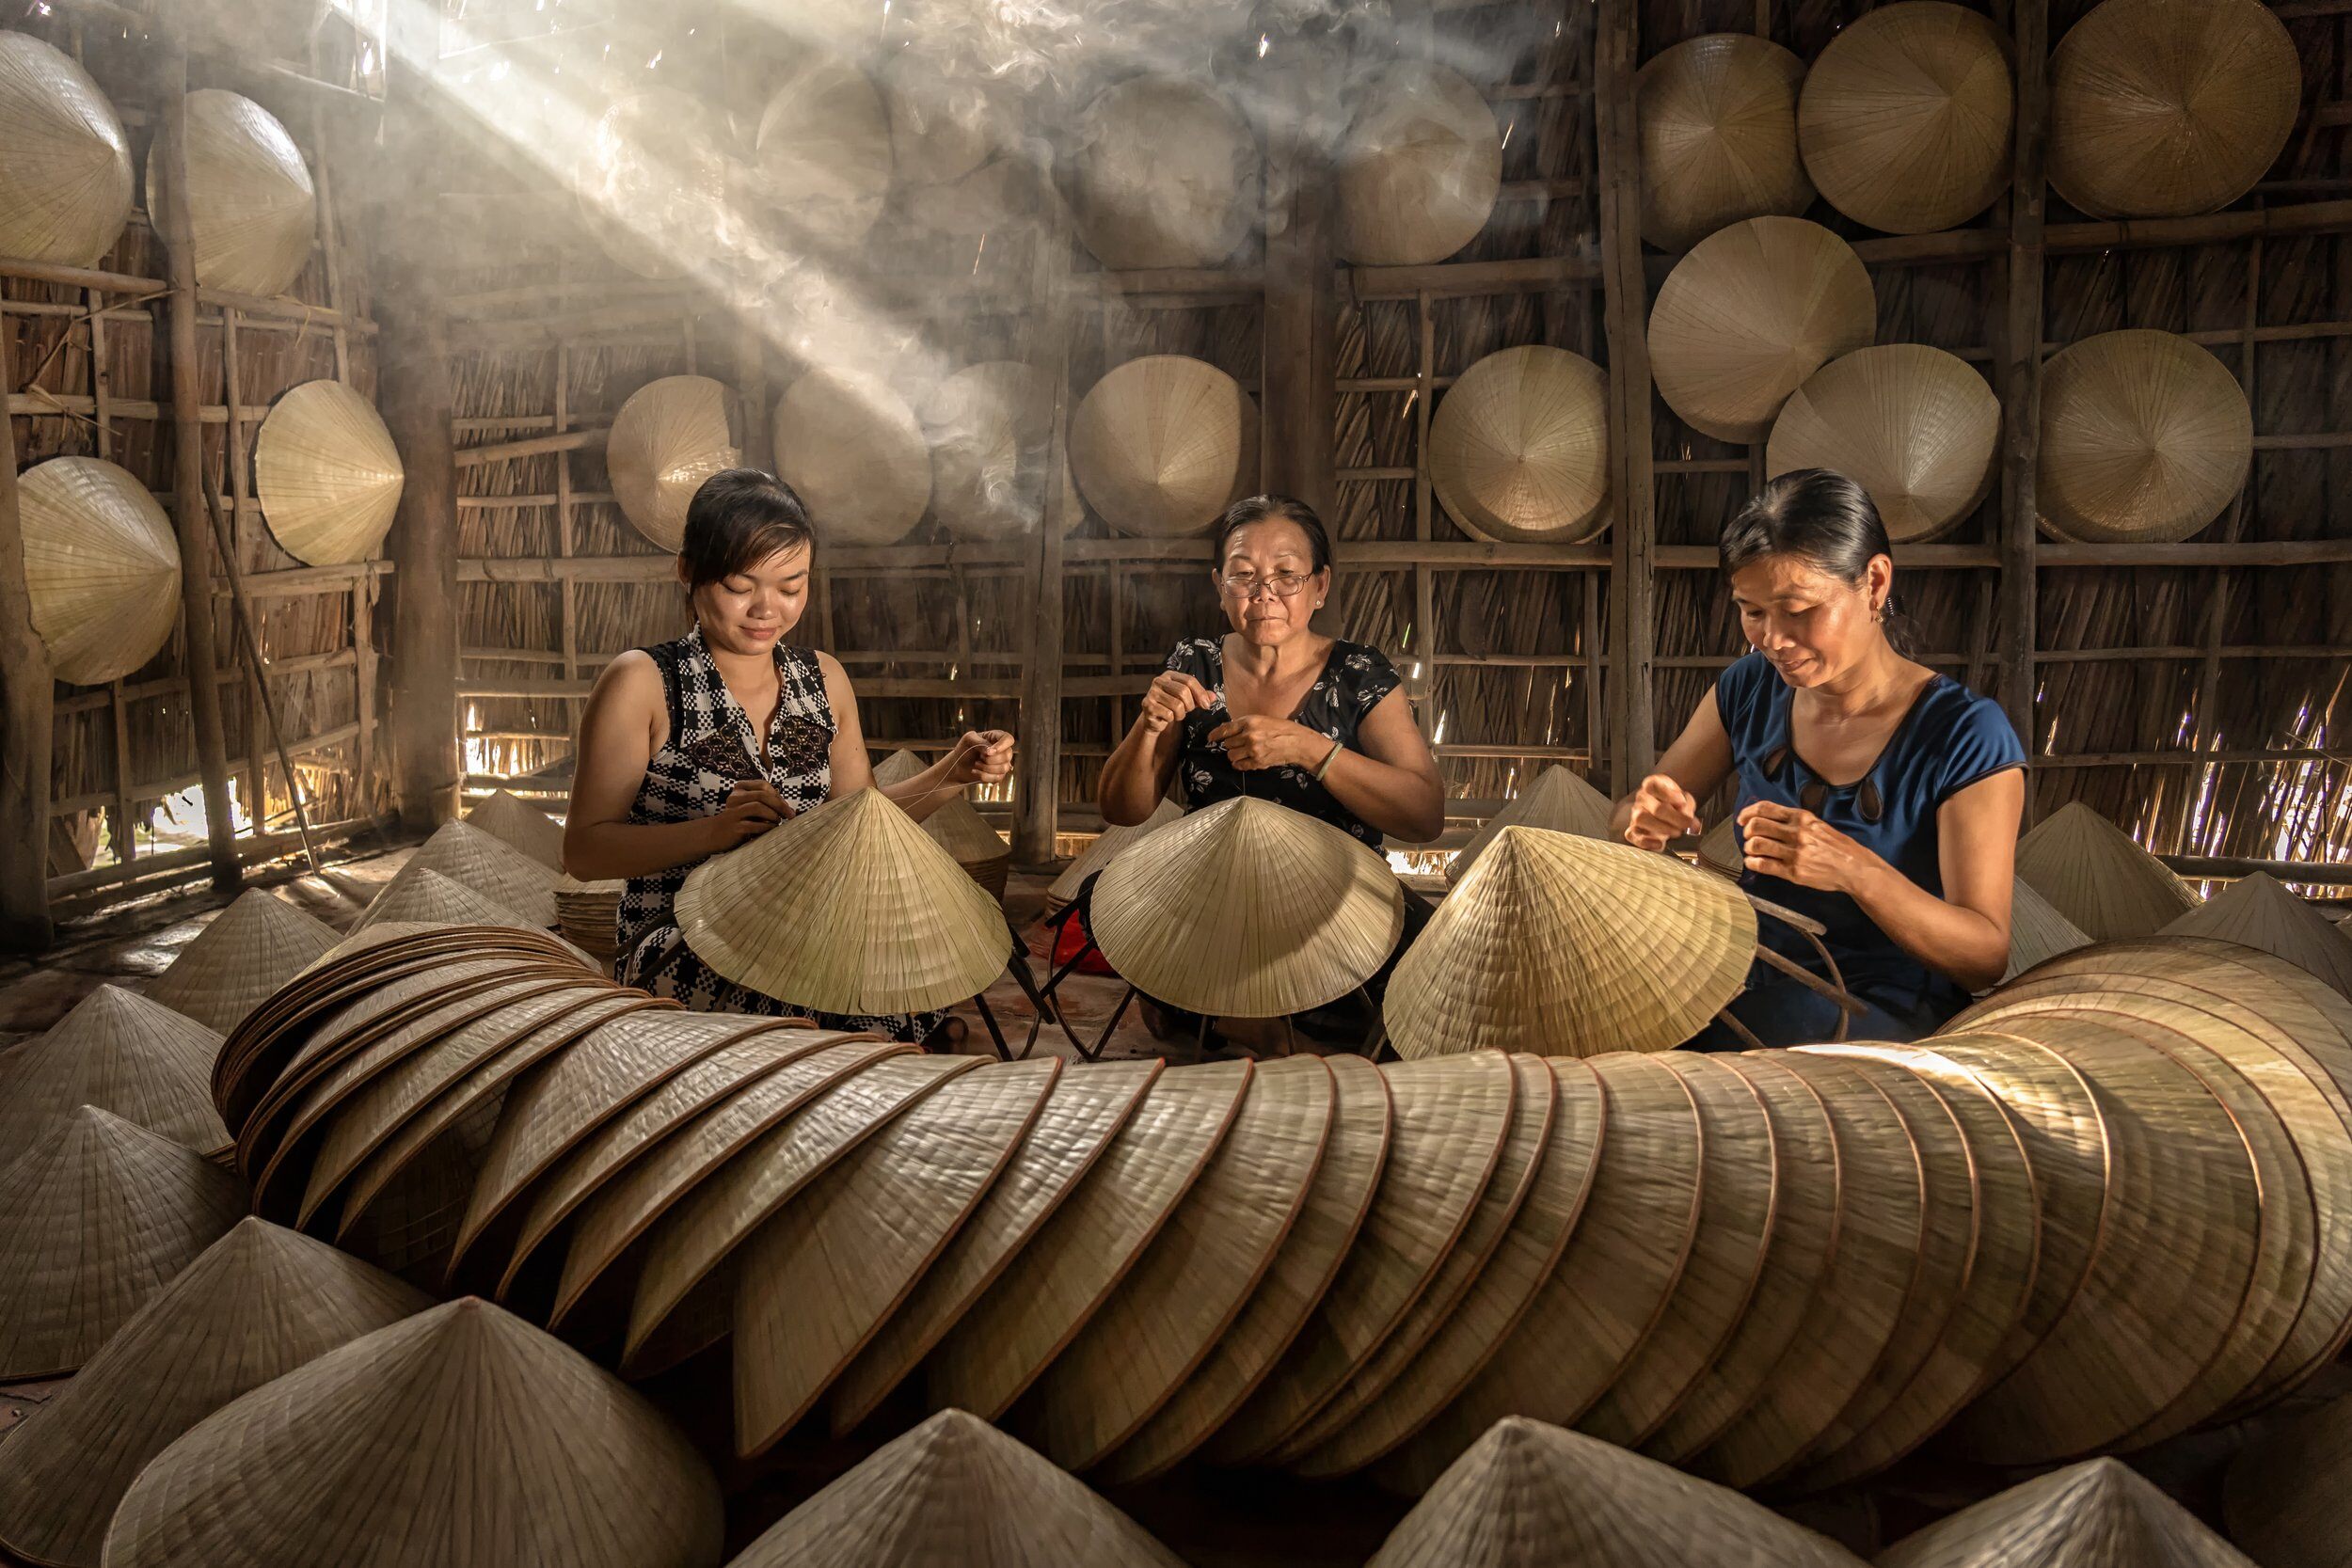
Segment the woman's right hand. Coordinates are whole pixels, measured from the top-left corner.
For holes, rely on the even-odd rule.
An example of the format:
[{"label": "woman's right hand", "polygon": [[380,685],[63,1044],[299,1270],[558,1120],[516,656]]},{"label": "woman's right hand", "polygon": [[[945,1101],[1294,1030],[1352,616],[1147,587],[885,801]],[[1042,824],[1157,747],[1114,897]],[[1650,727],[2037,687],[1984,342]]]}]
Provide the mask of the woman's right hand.
[{"label": "woman's right hand", "polygon": [[1197,679],[1180,671],[1166,671],[1156,677],[1144,694],[1137,724],[1145,735],[1155,737],[1194,711],[1207,711],[1217,705],[1216,696]]},{"label": "woman's right hand", "polygon": [[794,814],[779,794],[765,779],[739,780],[719,812],[710,819],[714,852],[729,850],[760,835]]},{"label": "woman's right hand", "polygon": [[1672,839],[1684,834],[1698,834],[1703,829],[1694,798],[1673,777],[1662,773],[1646,776],[1630,798],[1631,816],[1624,833],[1625,840],[1638,847],[1654,851],[1662,850]]}]

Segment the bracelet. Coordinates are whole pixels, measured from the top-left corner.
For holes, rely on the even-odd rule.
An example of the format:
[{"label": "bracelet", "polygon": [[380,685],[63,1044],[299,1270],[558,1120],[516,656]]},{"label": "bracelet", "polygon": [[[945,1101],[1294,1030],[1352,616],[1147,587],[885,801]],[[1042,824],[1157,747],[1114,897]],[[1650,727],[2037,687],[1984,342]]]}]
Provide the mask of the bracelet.
[{"label": "bracelet", "polygon": [[1332,762],[1344,747],[1343,741],[1335,739],[1332,744],[1330,750],[1312,772],[1311,777],[1317,784],[1322,782]]}]

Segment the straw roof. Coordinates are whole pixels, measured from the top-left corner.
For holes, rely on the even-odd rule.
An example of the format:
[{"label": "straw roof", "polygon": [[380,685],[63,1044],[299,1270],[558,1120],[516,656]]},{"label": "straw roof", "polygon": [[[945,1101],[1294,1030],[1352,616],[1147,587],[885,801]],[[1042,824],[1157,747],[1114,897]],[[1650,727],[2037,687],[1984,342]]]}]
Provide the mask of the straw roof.
[{"label": "straw roof", "polygon": [[1516,825],[1614,841],[1609,830],[1614,803],[1574,770],[1560,763],[1545,766],[1475,832],[1446,867],[1446,881],[1457,884],[1503,828]]},{"label": "straw roof", "polygon": [[[200,286],[263,296],[288,293],[307,264],[316,234],[315,190],[302,154],[284,126],[260,103],[226,89],[203,88],[186,94],[184,152],[190,183],[186,196],[193,236],[195,276]],[[162,161],[150,154],[146,166],[145,203],[149,214],[162,214]]]},{"label": "straw roof", "polygon": [[1173,1006],[1218,1017],[1281,1017],[1345,996],[1376,972],[1393,951],[1403,925],[1402,891],[1381,857],[1340,830],[1269,801],[1241,797],[1195,812],[1140,841],[1108,868],[1096,884],[1089,921],[1106,960],[1143,993]]},{"label": "straw roof", "polygon": [[2267,952],[2308,971],[2352,1000],[2352,939],[2269,875],[2259,872],[2241,879],[2164,927],[2160,935],[2204,937],[2229,942]]},{"label": "straw roof", "polygon": [[1959,227],[1992,205],[2010,181],[2014,94],[2006,35],[1982,14],[1942,0],[1910,0],[1874,8],[1834,34],[1807,71],[1796,119],[1806,170],[1830,204],[1857,222],[1893,233],[1923,233]]},{"label": "straw roof", "polygon": [[1606,373],[1589,360],[1559,348],[1529,344],[1489,354],[1465,372],[1438,404],[1430,430],[1429,469],[1432,486],[1450,515],[1474,537],[1534,543],[1583,543],[1604,528],[1609,479]]},{"label": "straw roof", "polygon": [[217,1156],[232,1145],[211,1099],[211,1070],[222,1042],[222,1035],[151,1000],[110,984],[97,987],[48,1030],[0,1055],[0,1149],[18,1149],[38,1139],[46,1123],[82,1105],[95,1105],[206,1155]]},{"label": "straw roof", "polygon": [[1523,1418],[1501,1420],[1448,1469],[1374,1556],[1368,1568],[1549,1568],[1573,1564],[1608,1568],[1661,1568],[1669,1563],[1768,1562],[1791,1568],[1852,1568],[1861,1561],[1844,1549],[1737,1494],[1592,1438]]},{"label": "straw roof", "polygon": [[96,1107],[83,1106],[50,1120],[38,1139],[20,1148],[0,1173],[0,1378],[12,1381],[56,1375],[78,1369],[161,1287],[235,1222],[245,1208],[242,1184],[228,1172],[189,1148]]},{"label": "straw roof", "polygon": [[68,1568],[97,1568],[108,1522],[138,1472],[189,1428],[238,1397],[349,1341],[433,1305],[422,1292],[325,1243],[249,1216],[239,1221],[143,1305],[69,1385],[38,1408],[0,1451],[0,1544],[18,1556]]},{"label": "straw roof", "polygon": [[0,31],[0,122],[10,127],[6,146],[0,149],[0,255],[78,267],[95,267],[114,246],[133,206],[134,183],[128,139],[119,119],[103,91],[72,57],[26,32]]},{"label": "straw roof", "polygon": [[625,515],[640,533],[663,549],[675,551],[682,545],[688,506],[702,483],[716,472],[741,465],[741,453],[731,434],[727,388],[712,378],[694,374],[659,377],[631,392],[615,414],[606,445],[606,461],[615,498]]},{"label": "straw roof", "polygon": [[[1766,470],[1774,475],[1815,467],[1836,469],[1854,479],[1870,494],[1894,543],[1915,543],[1935,538],[1973,515],[1991,488],[2001,423],[2000,403],[1983,375],[1955,355],[1921,344],[1891,344],[1862,348],[1834,360],[1815,373],[1790,396],[1773,422],[1768,446]],[[1940,0],[1906,0],[1906,4],[1940,5]]]},{"label": "straw roof", "polygon": [[1227,505],[1257,487],[1259,415],[1255,403],[1231,375],[1200,360],[1175,355],[1150,355],[1113,367],[1089,389],[1072,416],[1068,438],[1070,471],[1086,499],[1113,529],[1131,535],[1178,537],[1204,534]]},{"label": "straw roof", "polygon": [[1756,941],[1756,916],[1740,890],[1718,878],[1635,847],[1524,826],[1507,826],[1488,846],[1399,961],[1383,1011],[1395,1047],[1406,1058],[1489,1048],[1573,1055],[1672,1049],[1702,1025],[1743,986]]},{"label": "straw roof", "polygon": [[1185,816],[1183,806],[1164,798],[1141,824],[1106,826],[1049,885],[1044,898],[1048,914],[1075,900],[1089,878],[1106,867],[1116,856],[1143,836]]},{"label": "straw roof", "polygon": [[248,889],[210,922],[146,988],[145,996],[223,1034],[236,1026],[251,1009],[339,940],[331,927],[263,889]]},{"label": "straw roof", "polygon": [[[933,475],[932,515],[950,536],[997,542],[1028,533],[1042,525],[1036,493],[1023,488],[1023,462],[1042,466],[1050,436],[1054,388],[1035,366],[1015,360],[988,360],[967,366],[942,379],[918,409],[931,446]],[[1066,535],[1086,517],[1064,451],[1060,525]]]},{"label": "straw roof", "polygon": [[1642,236],[1666,252],[1681,252],[1727,224],[1767,214],[1801,215],[1816,194],[1799,153],[1795,108],[1806,68],[1792,51],[1749,33],[1713,33],[1692,38],[1663,50],[1637,71],[1636,86],[1643,177]]},{"label": "straw roof", "polygon": [[2071,801],[2022,836],[2016,853],[2016,874],[2078,929],[2095,942],[2149,936],[2196,907],[2197,899],[2183,880],[2117,827],[2079,801]]},{"label": "straw roof", "polygon": [[[497,838],[554,871],[562,872],[563,826],[546,812],[504,789],[500,789],[468,812],[463,818],[468,824]],[[577,888],[593,885],[574,882]]]},{"label": "straw roof", "polygon": [[474,890],[518,914],[532,927],[551,927],[557,921],[552,893],[560,873],[485,831],[462,821],[452,821],[437,829],[410,858],[385,891],[389,895],[403,876],[431,870]]},{"label": "straw roof", "polygon": [[1876,330],[1875,297],[1869,276],[1849,244],[1807,220],[1776,216],[1750,219],[1717,231],[1692,247],[1660,286],[1649,319],[1648,342],[1659,393],[1684,422],[1711,436],[1738,443],[1763,442],[1787,399],[1829,360],[1869,344]]},{"label": "straw roof", "polygon": [[2228,1465],[2222,1494],[2222,1513],[2230,1536],[2266,1568],[2321,1568],[2340,1556],[2340,1518],[2347,1474],[2352,1472],[2352,1401],[2338,1399],[2306,1412],[2254,1437]]},{"label": "straw roof", "polygon": [[1079,238],[1106,268],[1128,269],[1216,266],[1230,257],[1258,214],[1255,189],[1260,151],[1247,121],[1222,95],[1200,82],[1138,75],[1105,89],[1080,112],[1074,133],[1072,205]]},{"label": "straw roof", "polygon": [[340,381],[321,379],[304,383],[282,394],[264,418],[254,439],[254,488],[272,534],[287,552],[309,565],[361,562],[374,557],[392,523],[404,484],[404,467],[388,428],[366,397]]},{"label": "straw roof", "polygon": [[720,1556],[723,1525],[720,1492],[705,1462],[648,1402],[556,1339],[486,1303],[469,1297],[425,1310],[338,1347],[215,1411],[167,1448],[133,1483],[107,1535],[105,1560],[119,1568],[218,1560],[361,1560],[476,1568],[556,1560],[587,1568],[703,1568]]},{"label": "straw roof", "polygon": [[2020,879],[2012,882],[2010,958],[2002,978],[2005,983],[2052,957],[2088,944],[2092,941],[2027,882]]},{"label": "straw roof", "polygon": [[930,451],[920,425],[903,399],[880,378],[858,370],[819,370],[802,376],[779,398],[772,417],[776,471],[805,501],[820,541],[846,546],[885,546],[902,539],[925,514],[932,492]]},{"label": "straw roof", "polygon": [[947,1006],[981,991],[1006,966],[1012,942],[1001,911],[943,849],[879,789],[868,789],[828,802],[693,870],[676,897],[676,910],[687,943],[720,974],[787,1003],[839,1013],[885,1013]]},{"label": "straw roof", "polygon": [[1444,65],[1403,60],[1383,66],[1347,90],[1358,110],[1334,158],[1337,251],[1344,260],[1364,264],[1421,264],[1443,261],[1483,230],[1501,189],[1502,150],[1493,113],[1476,87]]},{"label": "straw roof", "polygon": [[787,58],[757,123],[747,186],[751,195],[775,214],[789,250],[855,245],[875,226],[890,192],[893,171],[892,135],[882,97],[866,74],[847,60],[804,45]]},{"label": "straw roof", "polygon": [[692,93],[667,87],[648,87],[617,100],[600,114],[569,177],[581,220],[601,249],[615,262],[644,278],[674,278],[686,272],[690,243],[707,246],[711,220],[723,210],[728,181],[725,138],[709,107]]},{"label": "straw roof", "polygon": [[2302,78],[2295,42],[2276,13],[2256,0],[2109,0],[2089,11],[2059,41],[2050,60],[2048,174],[2052,187],[2071,204],[2092,216],[2176,216],[2214,211],[2236,199],[2261,179],[2283,149],[2298,117]]},{"label": "straw roof", "polygon": [[1035,1564],[1063,1562],[1098,1568],[1183,1568],[1179,1560],[1106,1501],[1023,1445],[961,1410],[949,1409],[891,1442],[773,1526],[735,1560],[729,1568],[1025,1568]]},{"label": "straw roof", "polygon": [[2101,334],[2074,342],[2045,362],[2042,374],[2038,503],[2045,528],[2060,537],[2097,543],[2173,543],[2192,537],[2221,515],[2243,488],[2251,460],[2253,437],[2250,405],[2239,381],[2207,348],[2169,332],[2133,329]]},{"label": "straw roof", "polygon": [[2251,1568],[2250,1560],[2211,1532],[2185,1509],[2119,1461],[2100,1458],[2045,1474],[1960,1512],[1899,1542],[1879,1556],[1880,1568]]},{"label": "straw roof", "polygon": [[180,554],[170,521],[142,482],[116,464],[90,457],[62,456],[36,465],[18,479],[24,571],[34,626],[46,644],[56,678],[76,685],[102,685],[135,672],[155,657],[168,641],[179,613]]}]

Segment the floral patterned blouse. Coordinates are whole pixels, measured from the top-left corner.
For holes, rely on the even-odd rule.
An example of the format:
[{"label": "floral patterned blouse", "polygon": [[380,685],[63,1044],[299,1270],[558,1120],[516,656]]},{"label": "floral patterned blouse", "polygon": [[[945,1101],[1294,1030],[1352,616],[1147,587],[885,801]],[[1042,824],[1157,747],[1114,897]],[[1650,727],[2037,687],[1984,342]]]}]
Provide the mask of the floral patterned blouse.
[{"label": "floral patterned blouse", "polygon": [[[1231,719],[1222,703],[1224,684],[1222,638],[1187,640],[1178,644],[1166,660],[1166,669],[1189,674],[1220,698],[1215,709],[1187,715],[1182,725],[1176,775],[1187,813],[1242,795],[1269,800],[1338,827],[1377,850],[1382,845],[1383,833],[1350,812],[1307,768],[1287,765],[1245,773],[1229,763],[1222,746],[1209,744],[1207,736]],[[1359,729],[1364,717],[1403,680],[1385,655],[1367,645],[1334,639],[1323,670],[1292,716],[1293,721],[1359,752]]]}]

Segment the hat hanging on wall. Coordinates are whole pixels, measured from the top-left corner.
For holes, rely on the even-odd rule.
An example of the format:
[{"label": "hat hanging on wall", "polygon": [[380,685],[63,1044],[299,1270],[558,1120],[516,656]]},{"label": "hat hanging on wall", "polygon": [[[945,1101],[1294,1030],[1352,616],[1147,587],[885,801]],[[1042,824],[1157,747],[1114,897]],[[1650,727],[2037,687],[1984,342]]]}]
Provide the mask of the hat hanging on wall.
[{"label": "hat hanging on wall", "polygon": [[2000,403],[1982,374],[1956,356],[1923,344],[1903,343],[1861,348],[1823,366],[1790,396],[1773,423],[1767,450],[1768,475],[1819,467],[1842,471],[1867,490],[1894,543],[1915,543],[1934,538],[1971,515],[1991,489],[2001,424]]},{"label": "hat hanging on wall", "polygon": [[1131,536],[1181,537],[1205,534],[1227,505],[1259,488],[1258,412],[1255,403],[1231,375],[1200,360],[1176,355],[1155,355],[1127,361],[1107,372],[1084,397],[1072,420],[1068,442],[1071,470],[1087,499],[1115,530]]},{"label": "hat hanging on wall", "polygon": [[1019,135],[1018,101],[1005,84],[954,58],[952,47],[926,47],[930,40],[918,35],[910,46],[898,49],[878,73],[888,122],[893,164],[899,182],[919,185],[941,185],[971,174]]},{"label": "hat hanging on wall", "polygon": [[684,275],[689,258],[705,253],[717,238],[717,223],[724,209],[727,179],[726,139],[719,119],[700,99],[675,88],[652,87],[617,100],[599,116],[570,175],[582,223],[610,259],[632,273],[654,279]]},{"label": "hat hanging on wall", "polygon": [[2085,338],[2050,357],[2042,367],[2038,499],[2043,527],[2057,536],[2092,543],[2175,543],[2190,538],[2220,515],[2245,486],[2253,451],[2252,416],[2246,393],[2234,375],[2206,348],[2173,333],[2132,328]]},{"label": "hat hanging on wall", "polygon": [[727,388],[712,378],[697,375],[660,377],[630,393],[615,415],[606,444],[606,461],[615,498],[630,523],[651,542],[674,552],[682,546],[688,507],[702,483],[716,472],[741,465],[741,454],[730,433]]},{"label": "hat hanging on wall", "polygon": [[[197,281],[203,287],[270,297],[288,292],[303,271],[315,240],[315,189],[301,152],[281,123],[258,103],[224,89],[203,88],[187,94],[185,107],[188,201]],[[161,224],[162,170],[154,150],[163,144],[158,137],[148,155],[145,187],[146,210]]]},{"label": "hat hanging on wall", "polygon": [[1685,423],[1718,439],[1743,444],[1762,441],[1788,396],[1829,360],[1870,343],[1875,332],[1875,295],[1867,272],[1851,246],[1826,229],[1804,219],[1771,216],[1738,223],[1701,241],[1677,263],[1659,290],[1648,323],[1648,344],[1659,392]]},{"label": "hat hanging on wall", "polygon": [[1484,228],[1501,189],[1502,142],[1491,108],[1476,87],[1458,73],[1442,66],[1416,62],[1387,65],[1350,89],[1349,97],[1360,106],[1335,158],[1339,255],[1365,264],[1422,264],[1442,261],[1469,244]]},{"label": "hat hanging on wall", "polygon": [[71,56],[24,32],[0,31],[0,122],[8,128],[0,143],[0,255],[78,267],[95,267],[113,247],[132,210],[135,184],[127,136],[114,107],[93,80]]},{"label": "hat hanging on wall", "polygon": [[172,524],[145,484],[126,469],[102,459],[65,455],[37,465],[20,475],[19,491],[25,578],[34,626],[47,645],[56,678],[76,685],[103,685],[144,667],[167,643],[180,613],[181,560]]},{"label": "hat hanging on wall", "polygon": [[1136,76],[1102,91],[1081,113],[1074,132],[1073,210],[1080,238],[1105,267],[1117,269],[1213,267],[1224,261],[1239,245],[1260,205],[1254,198],[1260,150],[1247,122],[1224,97],[1203,84],[1172,79]]},{"label": "hat hanging on wall", "polygon": [[2068,202],[2092,216],[2181,216],[2215,211],[2245,194],[2271,166],[2291,135],[2300,109],[2301,70],[2295,43],[2277,13],[2258,0],[2106,0],[2067,32],[2053,53],[2049,73],[2048,182]]},{"label": "hat hanging on wall", "polygon": [[2005,35],[1982,13],[1942,0],[1906,0],[1868,10],[1835,34],[1806,73],[1796,121],[1806,169],[1827,201],[1854,221],[1893,233],[1921,233],[1957,227],[1988,208],[2010,179],[2014,90]]},{"label": "hat hanging on wall", "polygon": [[1430,430],[1429,472],[1435,493],[1454,520],[1474,537],[1530,543],[1582,544],[1605,528],[1609,478],[1606,372],[1591,361],[1561,348],[1532,345],[1505,349],[1482,358],[1462,374],[1438,404]]},{"label": "hat hanging on wall", "polygon": [[288,553],[310,566],[356,562],[372,559],[391,526],[405,483],[401,457],[380,416],[364,396],[340,382],[323,378],[297,385],[280,397],[264,418],[255,438],[254,488],[272,535]]},{"label": "hat hanging on wall", "polygon": [[900,541],[925,515],[932,490],[930,452],[919,424],[904,400],[880,378],[857,370],[822,370],[804,374],[780,398],[772,417],[776,471],[806,503],[818,538],[830,545],[880,546]]},{"label": "hat hanging on wall", "polygon": [[[942,380],[918,410],[930,442],[933,471],[932,513],[948,533],[961,539],[998,541],[1020,537],[1040,526],[1040,513],[1023,469],[1025,456],[1041,467],[1049,439],[1053,407],[1053,388],[1035,367],[1014,360],[989,360],[967,366]],[[1086,515],[1070,473],[1066,448],[1061,472],[1060,528],[1066,536]]]},{"label": "hat hanging on wall", "polygon": [[1636,87],[1643,175],[1642,238],[1663,251],[1680,252],[1729,223],[1769,214],[1800,215],[1810,206],[1815,193],[1799,152],[1796,108],[1806,68],[1790,50],[1748,33],[1714,33],[1693,38],[1662,51],[1638,71]]},{"label": "hat hanging on wall", "polygon": [[746,188],[775,214],[788,247],[850,245],[864,238],[879,217],[890,192],[894,165],[889,119],[875,86],[855,65],[819,50],[801,51],[772,91],[757,125]]}]

